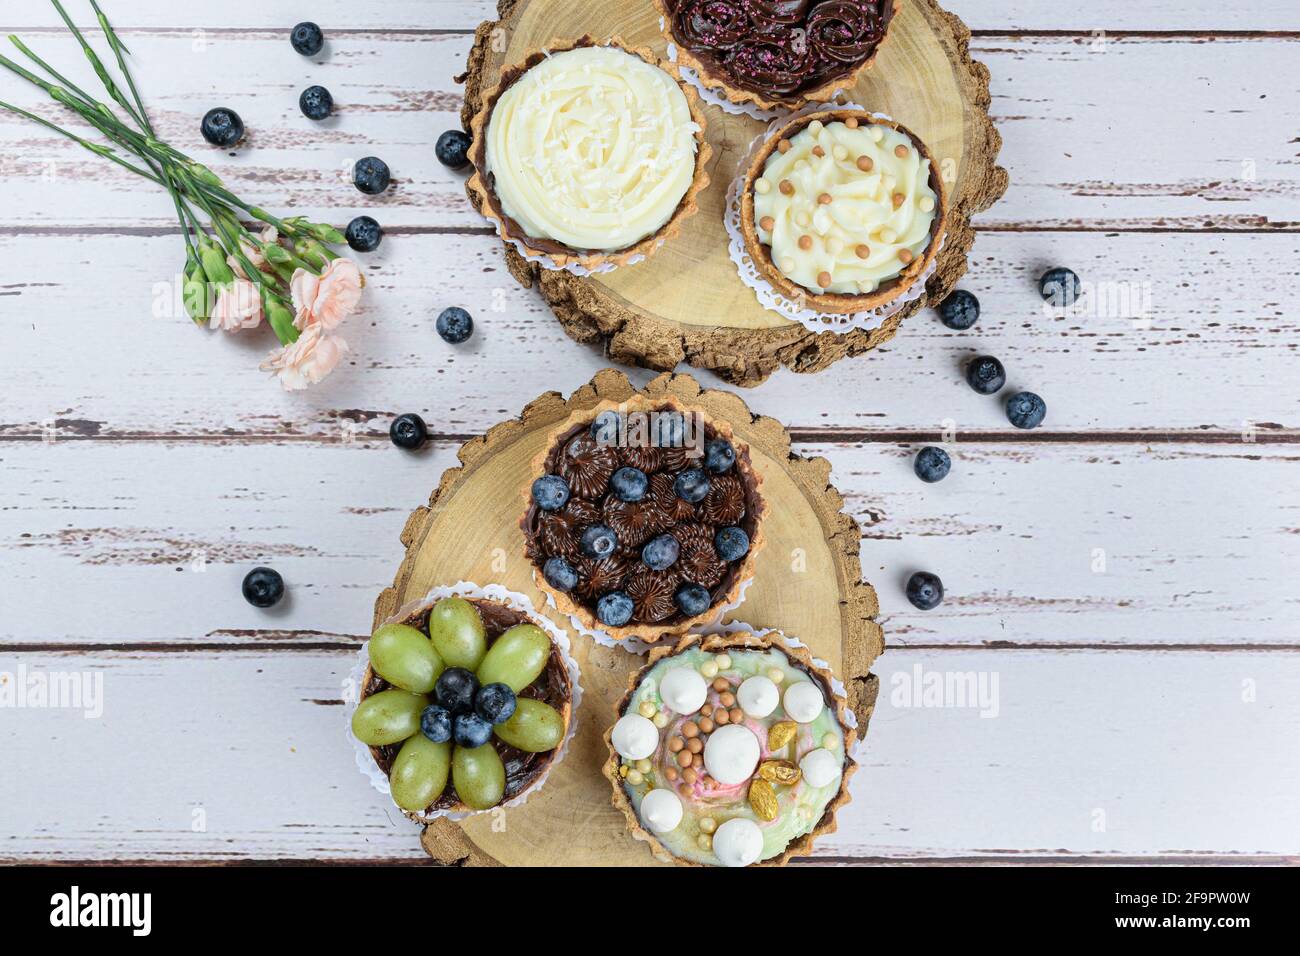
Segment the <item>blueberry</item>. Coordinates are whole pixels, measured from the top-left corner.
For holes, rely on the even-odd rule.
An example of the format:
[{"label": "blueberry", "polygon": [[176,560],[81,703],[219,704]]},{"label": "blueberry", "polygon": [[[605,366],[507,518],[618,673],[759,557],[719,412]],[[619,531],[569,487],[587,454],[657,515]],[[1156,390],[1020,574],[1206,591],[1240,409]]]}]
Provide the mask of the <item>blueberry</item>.
[{"label": "blueberry", "polygon": [[456,745],[463,748],[472,749],[482,746],[488,743],[492,735],[492,724],[476,713],[465,713],[455,716],[453,726],[453,735]]},{"label": "blueberry", "polygon": [[393,420],[390,426],[390,441],[399,447],[409,450],[417,450],[423,446],[428,439],[428,432],[426,424],[418,414],[408,413],[399,416]]},{"label": "blueberry", "polygon": [[671,566],[677,561],[680,551],[680,546],[677,540],[670,534],[661,534],[647,543],[642,550],[642,559],[646,566],[655,571],[665,570]]},{"label": "blueberry", "polygon": [[1006,383],[1006,377],[1005,370],[1001,362],[992,356],[978,356],[970,361],[966,370],[966,379],[971,388],[981,395],[993,395],[1002,389]]},{"label": "blueberry", "polygon": [[371,195],[377,195],[382,193],[389,187],[391,179],[389,167],[380,159],[376,157],[367,157],[360,160],[355,164],[353,174],[353,182],[357,189],[364,193]]},{"label": "blueberry", "polygon": [[425,737],[435,743],[441,743],[450,740],[452,735],[452,715],[448,710],[438,704],[430,704],[421,712],[420,728]]},{"label": "blueberry", "polygon": [[605,446],[614,445],[618,443],[622,422],[620,415],[612,409],[600,413],[591,424],[590,429],[591,437],[599,444]]},{"label": "blueberry", "polygon": [[598,524],[589,527],[584,531],[580,539],[580,550],[589,557],[596,559],[604,558],[614,553],[618,545],[618,540],[614,531],[606,525]]},{"label": "blueberry", "polygon": [[570,490],[568,484],[563,478],[553,475],[544,475],[534,481],[531,488],[532,501],[542,510],[552,512],[557,511],[567,503],[570,497]]},{"label": "blueberry", "polygon": [[517,703],[515,693],[509,685],[497,682],[482,686],[475,697],[475,712],[484,720],[493,725],[507,721],[515,712]]},{"label": "blueberry", "polygon": [[934,447],[924,447],[916,456],[914,463],[915,474],[924,482],[933,483],[943,480],[949,473],[951,465],[951,459],[947,452],[940,448]]},{"label": "blueberry", "polygon": [[652,431],[653,444],[658,447],[671,447],[675,448],[684,446],[685,430],[684,419],[681,413],[675,412],[661,412],[656,414]]},{"label": "blueberry", "polygon": [[334,105],[332,94],[323,86],[315,85],[304,90],[300,96],[299,104],[301,112],[308,118],[315,121],[320,121],[329,117],[333,111]]},{"label": "blueberry", "polygon": [[732,468],[735,462],[735,450],[729,442],[721,439],[713,439],[706,444],[705,465],[708,471],[717,474],[724,473]]},{"label": "blueberry", "polygon": [[473,332],[473,320],[470,314],[462,308],[453,306],[443,310],[436,321],[436,329],[440,337],[445,341],[451,344],[459,344],[469,339]]},{"label": "blueberry", "polygon": [[578,576],[576,571],[568,560],[561,556],[554,556],[547,560],[543,567],[543,576],[550,585],[558,590],[566,593],[573,590],[578,585]]},{"label": "blueberry", "polygon": [[715,535],[714,543],[716,551],[721,559],[728,562],[733,562],[742,558],[749,552],[750,542],[747,534],[742,528],[732,526],[720,529]]},{"label": "blueberry", "polygon": [[454,716],[471,712],[480,686],[477,677],[469,670],[459,667],[446,668],[438,678],[435,685],[435,695],[437,702]]},{"label": "blueberry", "polygon": [[258,567],[248,572],[242,583],[242,593],[246,600],[255,607],[264,608],[272,607],[282,599],[284,592],[284,584],[282,576],[275,570],[264,567]]},{"label": "blueberry", "polygon": [[690,503],[698,503],[706,497],[710,489],[710,483],[706,473],[702,470],[697,468],[686,470],[679,474],[674,484],[674,488],[678,497]]},{"label": "blueberry", "polygon": [[323,48],[324,38],[321,29],[317,24],[308,21],[297,24],[291,32],[291,43],[296,52],[304,56],[314,56]]},{"label": "blueberry", "polygon": [[380,245],[383,235],[382,229],[378,222],[371,217],[362,215],[355,218],[347,226],[345,234],[348,244],[353,250],[364,253],[374,251]]},{"label": "blueberry", "polygon": [[452,169],[461,169],[468,163],[468,153],[472,142],[470,136],[461,130],[452,129],[442,133],[436,142],[435,153],[438,160],[444,165]]},{"label": "blueberry", "polygon": [[1077,274],[1066,268],[1053,268],[1044,273],[1040,280],[1039,286],[1043,299],[1056,307],[1068,307],[1074,304],[1081,293],[1081,283]]},{"label": "blueberry", "polygon": [[680,585],[674,595],[674,602],[681,612],[690,617],[697,616],[707,611],[712,603],[712,599],[708,590],[697,584],[688,582]]},{"label": "blueberry", "polygon": [[942,583],[936,575],[926,572],[917,572],[910,577],[906,586],[906,594],[910,602],[917,608],[921,610],[932,610],[942,602],[944,591]]},{"label": "blueberry", "polygon": [[1043,399],[1035,393],[1025,391],[1013,394],[1006,402],[1006,412],[1008,419],[1015,427],[1023,429],[1032,429],[1041,425],[1045,418],[1046,412],[1046,405]]},{"label": "blueberry", "polygon": [[201,132],[206,141],[215,146],[226,148],[233,147],[244,137],[245,127],[240,117],[234,111],[227,108],[214,108],[205,114],[201,123]]},{"label": "blueberry", "polygon": [[630,597],[622,591],[615,591],[605,595],[598,601],[596,611],[599,621],[608,627],[619,627],[628,623],[632,617],[634,606]]},{"label": "blueberry", "polygon": [[980,314],[980,304],[976,296],[966,290],[955,290],[938,306],[941,320],[945,326],[953,330],[964,331],[976,324]]},{"label": "blueberry", "polygon": [[614,472],[610,480],[610,488],[617,497],[626,502],[640,502],[647,493],[649,481],[644,472],[636,468],[630,467],[623,467]]}]

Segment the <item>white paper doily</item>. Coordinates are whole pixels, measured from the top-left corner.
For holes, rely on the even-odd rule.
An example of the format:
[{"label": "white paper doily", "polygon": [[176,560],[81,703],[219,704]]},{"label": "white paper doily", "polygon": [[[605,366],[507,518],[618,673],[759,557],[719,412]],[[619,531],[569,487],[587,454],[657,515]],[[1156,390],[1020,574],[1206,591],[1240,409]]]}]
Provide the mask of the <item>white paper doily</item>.
[{"label": "white paper doily", "polygon": [[[492,601],[504,604],[527,615],[545,631],[559,650],[569,676],[572,690],[569,727],[557,753],[544,773],[523,791],[497,807],[482,811],[437,810],[432,813],[413,815],[426,824],[442,817],[455,821],[480,813],[522,805],[532,793],[542,787],[550,773],[563,759],[578,726],[578,713],[582,695],[579,668],[571,653],[571,646],[567,634],[544,615],[540,614],[529,599],[500,585],[481,586],[462,581],[454,585],[435,587],[424,598],[406,604],[384,623],[403,620],[417,609],[446,597],[454,596]],[[388,777],[377,765],[368,746],[360,742],[351,732],[351,716],[356,706],[347,707],[347,736],[353,747],[357,767],[375,789],[391,798],[391,789]],[[358,702],[369,662],[368,642],[359,651],[349,677],[356,700],[347,701],[352,705]]]},{"label": "white paper doily", "polygon": [[740,173],[728,188],[724,219],[729,238],[729,255],[743,283],[753,291],[763,307],[816,332],[843,332],[849,329],[873,330],[879,328],[886,320],[923,295],[926,284],[937,268],[938,253],[943,247],[944,237],[940,237],[938,250],[928,266],[901,295],[877,309],[847,315],[819,312],[804,305],[803,301],[787,296],[770,283],[762,274],[748,252],[741,224],[741,194],[746,174],[758,152],[775,134],[791,120],[804,115],[825,110],[856,110],[867,114],[871,119],[892,122],[890,116],[850,103],[814,103],[772,122],[752,143],[740,165]]}]

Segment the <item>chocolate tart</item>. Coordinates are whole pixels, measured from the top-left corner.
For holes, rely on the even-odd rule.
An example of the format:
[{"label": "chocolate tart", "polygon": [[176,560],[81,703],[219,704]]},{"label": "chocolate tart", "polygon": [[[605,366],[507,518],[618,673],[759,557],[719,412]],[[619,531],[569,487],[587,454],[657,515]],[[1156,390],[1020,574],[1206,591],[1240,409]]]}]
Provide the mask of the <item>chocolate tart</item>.
[{"label": "chocolate tart", "polygon": [[[741,189],[741,229],[747,252],[764,278],[783,294],[820,313],[848,315],[880,308],[901,296],[928,270],[938,253],[947,224],[948,198],[938,165],[925,143],[901,123],[873,117],[859,110],[825,110],[798,116],[773,134],[753,158],[745,173]],[[898,131],[909,140],[922,159],[929,162],[929,186],[937,198],[929,233],[929,241],[923,253],[912,259],[897,276],[882,283],[873,292],[857,294],[817,293],[789,278],[776,266],[769,247],[760,240],[755,210],[755,182],[764,175],[768,160],[783,142],[798,134],[814,121],[830,124],[852,120],[863,126],[881,126]]]},{"label": "chocolate tart", "polygon": [[655,0],[664,37],[677,48],[678,63],[696,71],[704,87],[718,91],[735,104],[752,104],[764,110],[794,110],[809,103],[829,100],[836,91],[854,86],[864,72],[872,66],[903,0]]},{"label": "chocolate tart", "polygon": [[[536,699],[553,706],[564,718],[565,732],[561,744],[551,751],[536,753],[522,751],[508,745],[495,736],[485,746],[495,747],[506,770],[505,791],[501,803],[505,804],[521,794],[547,773],[563,749],[572,719],[572,684],[567,666],[560,649],[552,642],[550,657],[541,675],[517,696]],[[538,622],[523,611],[501,602],[485,599],[465,598],[482,616],[489,647],[505,632],[515,625]],[[449,776],[445,789],[435,802],[422,813],[401,810],[410,819],[423,823],[431,822],[435,813],[475,812],[457,798],[454,783]],[[376,693],[393,687],[368,664],[364,672],[359,702]],[[368,748],[378,768],[387,776],[401,747],[401,743]],[[407,624],[427,635],[431,602],[390,623]]]},{"label": "chocolate tart", "polygon": [[[706,119],[695,91],[682,81],[677,66],[660,60],[647,48],[632,48],[617,36],[599,44],[591,35],[574,40],[553,40],[544,49],[533,52],[520,63],[504,68],[496,85],[481,97],[481,107],[470,122],[472,143],[468,156],[474,170],[467,183],[467,192],[478,211],[494,223],[502,240],[519,242],[529,254],[544,257],[557,268],[575,265],[591,270],[606,265],[621,266],[651,255],[666,241],[678,235],[683,222],[698,211],[697,196],[710,184],[706,166],[713,152],[705,137]],[[574,248],[554,239],[528,235],[524,227],[506,212],[496,190],[495,178],[488,167],[487,152],[488,132],[493,113],[502,96],[532,68],[557,53],[596,47],[616,48],[657,68],[672,78],[685,97],[692,120],[698,127],[694,135],[696,147],[693,178],[670,218],[654,232],[621,249],[605,250]]]},{"label": "chocolate tart", "polygon": [[[571,415],[549,432],[545,450],[534,462],[524,490],[526,509],[520,524],[537,586],[550,597],[559,611],[575,618],[582,626],[620,641],[633,638],[650,643],[681,634],[716,616],[722,608],[737,603],[754,572],[754,559],[765,543],[761,523],[767,507],[761,495],[762,478],[752,464],[748,447],[735,439],[729,424],[670,396],[650,400],[637,394],[623,403],[608,401]],[[700,447],[717,438],[729,443],[735,451],[735,463],[722,474],[709,473],[710,489],[704,500],[691,505],[674,492],[675,477],[694,468],[705,468],[704,457],[687,447],[662,447],[639,442],[629,433],[616,444],[600,447],[591,435],[591,426],[602,413],[612,411],[626,417],[633,413],[691,415],[702,428]],[[557,512],[544,512],[531,498],[531,485],[539,476],[560,474],[572,489],[569,502]],[[644,501],[632,504],[619,500],[608,485],[614,470],[630,466],[646,473],[650,485]],[[621,588],[634,600],[634,617],[624,626],[607,626],[595,615],[598,598]],[[577,544],[584,530],[595,523],[610,526],[618,537],[618,549],[608,558],[592,559],[581,552]],[[680,545],[679,559],[664,571],[652,571],[642,562],[641,551],[648,540],[670,533]],[[747,553],[728,563],[719,556],[713,541],[718,529],[738,526],[750,540]],[[569,593],[550,584],[541,570],[548,559],[558,556],[570,561],[579,574],[579,585]],[[707,610],[689,616],[673,602],[677,587],[693,582],[707,589],[711,599]],[[575,442],[580,444],[578,459],[570,454]]]},{"label": "chocolate tart", "polygon": [[[700,740],[722,728],[710,722],[720,709],[720,691],[711,682],[705,707],[694,714],[674,714],[661,703],[660,712],[670,720],[660,729],[650,775],[632,784],[627,761],[615,750],[613,726],[604,735],[609,755],[601,770],[612,786],[612,804],[624,815],[633,838],[646,844],[655,859],[685,866],[719,866],[723,862],[697,842],[697,833],[711,833],[733,817],[762,821],[756,825],[781,827],[801,811],[799,787],[810,787],[800,772],[791,771],[811,750],[827,748],[825,742],[816,736],[816,727],[836,728],[825,735],[837,737],[837,749],[830,751],[839,769],[838,785],[831,791],[833,780],[823,785],[808,806],[799,829],[783,847],[774,831],[772,853],[749,866],[783,866],[792,858],[810,855],[817,838],[837,830],[836,812],[850,802],[849,780],[858,767],[851,754],[858,732],[849,725],[846,700],[835,692],[832,672],[817,665],[806,647],[792,645],[773,635],[735,634],[689,635],[674,646],[653,649],[645,666],[630,676],[627,691],[615,709],[620,719],[628,713],[643,684],[660,663],[688,654],[716,661],[719,655],[733,657],[733,667],[716,672],[735,691],[747,671],[762,673],[762,659],[745,663],[744,656],[756,652],[770,659],[774,654],[789,677],[805,677],[820,690],[824,707],[814,723],[801,724],[786,744],[773,751],[761,736],[777,723],[791,723],[782,705],[760,720],[745,716],[745,723],[760,740],[760,767],[745,781],[726,789],[731,795],[723,799],[705,787],[703,796],[682,778],[689,771],[676,768],[671,743],[686,720],[699,727]],[[668,834],[654,832],[644,823],[637,807],[645,793],[634,794],[643,784],[649,789],[671,789],[685,806],[681,822]],[[759,780],[782,780],[771,784],[768,793],[777,793],[775,817],[758,815],[750,787]],[[785,774],[794,773],[794,782],[766,774],[767,764],[785,764]],[[705,816],[714,823],[708,831],[698,824]],[[782,694],[794,682],[781,682]],[[676,841],[676,852],[667,844]],[[811,788],[803,795],[814,796]]]}]

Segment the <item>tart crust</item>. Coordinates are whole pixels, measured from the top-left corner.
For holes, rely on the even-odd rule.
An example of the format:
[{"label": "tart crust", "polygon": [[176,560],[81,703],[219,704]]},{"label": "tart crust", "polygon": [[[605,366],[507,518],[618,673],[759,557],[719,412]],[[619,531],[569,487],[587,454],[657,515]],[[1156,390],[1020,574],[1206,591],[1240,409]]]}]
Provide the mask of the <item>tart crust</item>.
[{"label": "tart crust", "polygon": [[[615,35],[602,44],[587,34],[575,40],[554,39],[543,49],[532,52],[520,63],[504,68],[497,84],[481,97],[481,106],[469,124],[472,143],[468,157],[474,171],[467,182],[467,191],[480,212],[494,223],[500,237],[507,242],[518,241],[533,255],[545,257],[558,268],[575,265],[591,270],[606,264],[623,266],[642,256],[649,257],[665,242],[679,235],[682,223],[698,211],[698,196],[710,183],[707,165],[713,151],[705,136],[707,122],[697,94],[681,77],[678,68],[672,63],[660,61],[649,48],[633,48]],[[660,69],[672,77],[685,96],[692,119],[699,127],[695,135],[697,146],[693,179],[670,219],[654,233],[624,249],[612,251],[575,249],[555,240],[528,236],[520,224],[505,213],[487,168],[486,155],[487,128],[497,102],[504,93],[529,70],[551,55],[580,48],[615,47]]]},{"label": "tart crust", "polygon": [[[499,806],[525,791],[550,770],[563,746],[563,742],[551,751],[537,754],[518,751],[495,739],[488,743],[497,749],[505,762],[508,755],[520,754],[525,767],[512,778],[507,765],[506,795]],[[548,692],[537,698],[551,705],[561,714],[564,724],[563,740],[568,734],[572,718],[572,687],[569,672],[559,648],[552,641],[550,657],[543,673],[547,680]],[[477,598],[465,598],[483,615],[497,613],[501,616],[502,632],[515,624],[535,622],[530,615],[521,610],[496,601]],[[480,812],[447,795],[454,787],[449,774],[447,790],[424,813],[418,813],[399,808],[404,815],[415,822],[428,824],[436,820],[431,811],[460,813]],[[420,606],[403,617],[389,622],[409,625],[427,635],[427,619],[434,602]],[[367,664],[362,681],[362,691],[359,702],[372,694],[391,686]],[[371,755],[379,769],[388,775],[400,744],[386,747],[369,747]]]},{"label": "tart crust", "polygon": [[930,233],[930,241],[924,254],[905,266],[901,274],[870,293],[856,295],[815,293],[785,276],[773,262],[770,250],[759,238],[755,220],[754,183],[763,173],[767,160],[778,147],[779,142],[800,132],[816,119],[827,124],[853,118],[863,122],[871,115],[857,110],[825,110],[797,117],[774,133],[759,151],[746,171],[742,186],[741,229],[747,252],[764,278],[786,296],[806,302],[809,307],[822,313],[847,315],[879,308],[906,292],[929,267],[936,257],[946,228],[948,212],[948,197],[935,159],[923,141],[904,125],[890,120],[870,118],[870,124],[893,128],[907,137],[930,166],[929,184],[938,198]]},{"label": "tart crust", "polygon": [[[858,765],[851,755],[858,731],[847,723],[847,701],[833,691],[833,672],[816,665],[807,647],[792,646],[777,637],[759,637],[750,633],[718,635],[689,635],[672,647],[657,648],[651,651],[646,665],[630,676],[627,690],[615,709],[618,716],[625,713],[638,687],[654,665],[664,658],[678,655],[698,645],[703,652],[718,653],[727,650],[766,650],[775,647],[807,671],[821,686],[826,698],[831,701],[836,718],[844,734],[845,762],[839,790],[828,804],[813,830],[791,842],[781,854],[752,866],[784,867],[793,857],[810,855],[817,838],[837,831],[836,812],[851,801],[848,784]],[[613,723],[603,735],[609,754],[601,772],[610,782],[613,791],[612,804],[625,815],[633,838],[646,844],[655,859],[684,866],[708,866],[675,856],[644,826],[626,793],[618,773],[620,758],[612,743]]]},{"label": "tart crust", "polygon": [[526,536],[529,517],[532,512],[531,484],[535,477],[545,472],[547,459],[562,437],[579,425],[591,422],[606,410],[644,412],[667,409],[699,415],[720,436],[733,444],[737,453],[734,468],[740,473],[754,503],[755,521],[748,554],[727,568],[732,580],[704,613],[673,623],[631,624],[616,628],[603,625],[595,615],[595,610],[577,602],[568,594],[552,587],[546,580],[539,567],[534,564],[534,580],[537,587],[551,599],[560,613],[574,617],[587,629],[601,632],[618,641],[636,638],[650,645],[679,636],[715,617],[720,607],[739,602],[744,585],[753,577],[755,558],[764,545],[763,524],[766,506],[761,494],[762,477],[753,466],[746,443],[736,441],[729,423],[711,416],[701,408],[681,401],[670,395],[651,400],[640,394],[635,394],[624,402],[605,400],[591,408],[573,413],[548,432],[543,452],[534,459],[524,490],[525,513],[520,525]]},{"label": "tart crust", "polygon": [[705,88],[720,92],[731,102],[738,105],[751,104],[761,110],[774,111],[796,110],[810,103],[830,100],[836,92],[854,87],[874,64],[891,31],[891,27],[901,11],[903,0],[893,0],[884,35],[867,59],[851,72],[826,81],[816,87],[785,97],[764,94],[738,86],[723,71],[714,69],[676,38],[672,28],[672,15],[664,0],[653,0],[660,19],[660,30],[666,41],[677,49],[677,65],[694,70]]}]

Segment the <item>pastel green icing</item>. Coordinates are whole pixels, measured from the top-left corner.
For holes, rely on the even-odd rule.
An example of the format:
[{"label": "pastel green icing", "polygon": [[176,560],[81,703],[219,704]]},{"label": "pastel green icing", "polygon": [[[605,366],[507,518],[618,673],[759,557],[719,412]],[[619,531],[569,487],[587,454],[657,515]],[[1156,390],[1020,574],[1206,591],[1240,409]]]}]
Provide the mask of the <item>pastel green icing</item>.
[{"label": "pastel green icing", "polygon": [[[733,817],[746,817],[759,825],[764,837],[763,860],[781,854],[791,842],[812,831],[839,790],[840,776],[824,787],[814,788],[801,778],[793,787],[775,786],[780,810],[775,821],[761,821],[753,812],[747,798],[749,783],[706,793],[699,784],[689,785],[682,780],[668,781],[662,770],[675,765],[667,741],[680,734],[680,725],[700,715],[681,715],[665,711],[671,720],[660,732],[660,746],[651,759],[653,768],[641,784],[622,783],[639,817],[642,798],[653,788],[671,788],[681,798],[684,811],[682,822],[673,831],[654,835],[673,855],[708,866],[721,864],[713,852],[699,847],[699,820],[711,816],[716,826]],[[778,753],[767,750],[767,728],[787,718],[781,705],[763,721],[746,718],[746,722],[762,743],[762,759],[786,759],[798,763],[808,752],[821,748],[826,733],[835,735],[837,755],[844,757],[843,731],[831,706],[827,706],[812,724],[800,724],[794,742]],[[727,649],[732,665],[717,675],[729,678],[734,687],[750,676],[763,675],[778,667],[785,676],[778,687],[782,694],[792,682],[813,680],[810,674],[778,649],[760,650]],[[626,712],[634,714],[647,699],[663,711],[657,687],[669,669],[683,667],[697,668],[717,655],[695,648],[659,661],[639,684]],[[719,692],[709,689],[709,703],[717,705]]]}]

